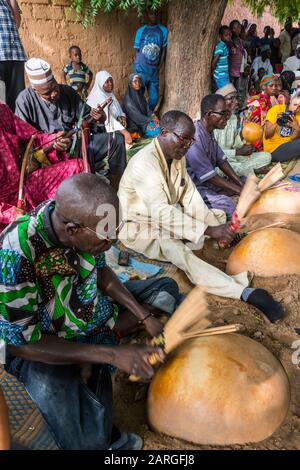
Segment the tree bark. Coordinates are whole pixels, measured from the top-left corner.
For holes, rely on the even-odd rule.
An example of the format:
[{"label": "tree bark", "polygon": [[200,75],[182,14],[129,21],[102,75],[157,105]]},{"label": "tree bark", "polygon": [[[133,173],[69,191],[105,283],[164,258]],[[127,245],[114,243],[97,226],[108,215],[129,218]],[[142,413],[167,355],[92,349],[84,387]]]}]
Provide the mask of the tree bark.
[{"label": "tree bark", "polygon": [[172,109],[184,111],[194,119],[199,115],[200,103],[203,96],[210,92],[211,82],[211,63],[213,50],[217,41],[219,29],[228,0],[172,0],[168,7],[168,22],[169,36],[165,68],[165,83],[163,113]]}]

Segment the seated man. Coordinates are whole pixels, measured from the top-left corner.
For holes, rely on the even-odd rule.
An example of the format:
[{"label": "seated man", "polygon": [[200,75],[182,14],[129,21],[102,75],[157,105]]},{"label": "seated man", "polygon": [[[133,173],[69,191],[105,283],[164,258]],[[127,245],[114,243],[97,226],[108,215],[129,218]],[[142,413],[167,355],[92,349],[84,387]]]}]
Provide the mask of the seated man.
[{"label": "seated man", "polygon": [[108,176],[112,184],[117,188],[121,176],[126,166],[126,153],[123,135],[119,133],[109,134],[105,132],[104,124],[106,117],[105,112],[93,110],[83,102],[77,93],[70,86],[57,83],[53,75],[49,64],[41,59],[32,58],[25,65],[25,69],[30,83],[30,87],[22,91],[19,95],[16,102],[16,115],[41,131],[51,133],[61,131],[69,131],[76,125],[81,115],[82,106],[85,106],[84,114],[91,112],[91,116],[96,122],[93,126],[90,138],[89,151],[92,155],[90,159],[92,170],[99,171],[106,170],[107,158],[108,160]]},{"label": "seated man", "polygon": [[225,100],[227,109],[230,113],[230,117],[225,128],[223,129],[214,129],[214,136],[219,146],[225,154],[230,165],[238,176],[248,176],[255,173],[255,171],[267,166],[271,163],[271,154],[264,152],[254,152],[252,146],[244,143],[240,135],[239,128],[239,124],[237,115],[238,111],[238,95],[236,89],[232,84],[229,84],[218,90],[217,90],[216,94],[223,96]]},{"label": "seated man", "polygon": [[142,324],[152,337],[162,332],[162,325],[142,303],[159,310],[169,298],[167,312],[174,310],[179,296],[177,284],[171,279],[166,278],[142,281],[130,281],[128,285],[135,298],[105,263],[105,252],[116,239],[119,202],[115,190],[98,175],[80,174],[64,181],[58,189],[55,201],[49,201],[32,213],[24,216],[9,226],[0,239],[0,339],[6,342],[6,371],[16,376],[23,384],[45,418],[59,448],[71,450],[116,449],[140,449],[143,442],[136,434],[121,432],[112,425],[112,398],[110,365],[129,374],[136,374],[146,379],[151,378],[154,371],[148,361],[148,356],[153,350],[163,356],[161,349],[139,345],[118,345],[118,337],[131,328]]},{"label": "seated man", "polygon": [[219,240],[232,240],[232,234],[225,223],[226,219],[225,214],[218,210],[208,210],[186,170],[185,154],[194,141],[195,128],[191,119],[184,113],[177,111],[169,111],[161,118],[161,134],[136,154],[129,162],[120,183],[119,194],[124,219],[126,223],[120,232],[119,238],[126,246],[150,258],[170,262],[185,272],[192,283],[204,285],[209,293],[225,297],[243,300],[257,307],[273,321],[279,320],[283,315],[283,307],[264,290],[248,288],[248,277],[246,272],[231,277],[197,257],[192,250],[202,248],[206,236]]},{"label": "seated man", "polygon": [[0,231],[17,217],[17,207],[22,160],[27,144],[33,136],[32,148],[37,148],[52,141],[53,146],[52,151],[47,154],[48,166],[42,168],[33,155],[30,155],[28,161],[28,174],[25,175],[24,188],[23,194],[19,202],[22,202],[23,209],[30,210],[34,208],[42,202],[50,198],[54,197],[57,188],[62,181],[72,175],[83,171],[83,164],[82,159],[69,159],[65,151],[70,145],[71,139],[63,137],[53,143],[53,139],[59,135],[46,134],[37,130],[29,124],[23,121],[14,114],[6,104],[0,102],[0,112],[1,116],[0,125],[0,138],[1,142],[0,149]]},{"label": "seated man", "polygon": [[[215,129],[224,129],[230,116],[230,112],[226,108],[226,102],[222,96],[216,94],[203,97],[201,104],[201,118],[196,124],[195,144],[187,151],[187,170],[197,188],[208,207],[223,210],[227,215],[230,218],[235,209],[236,205],[230,196],[239,195],[243,186],[243,184],[227,160],[226,156],[217,143],[213,133]],[[227,178],[223,178],[217,174],[216,168],[218,168],[224,173]]]}]

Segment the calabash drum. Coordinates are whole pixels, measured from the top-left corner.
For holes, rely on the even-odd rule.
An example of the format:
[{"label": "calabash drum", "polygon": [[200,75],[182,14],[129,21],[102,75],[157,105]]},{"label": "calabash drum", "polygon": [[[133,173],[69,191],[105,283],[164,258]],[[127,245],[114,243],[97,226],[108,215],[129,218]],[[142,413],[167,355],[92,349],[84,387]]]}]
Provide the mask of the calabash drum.
[{"label": "calabash drum", "polygon": [[253,144],[261,140],[263,136],[263,131],[261,127],[261,126],[256,123],[252,122],[246,122],[243,127],[242,131],[242,135],[248,144]]},{"label": "calabash drum", "polygon": [[272,435],[286,417],[290,401],[290,385],[286,374],[281,364],[265,347],[249,338],[236,334],[226,334],[193,339],[185,342],[168,358],[166,363],[158,370],[150,386],[148,398],[148,413],[150,424],[155,431],[196,443],[222,445],[260,441]]},{"label": "calabash drum", "polygon": [[256,231],[242,239],[240,243],[233,249],[228,259],[226,270],[227,274],[234,275],[246,271],[251,272],[258,276],[264,277],[285,275],[300,274],[300,234],[293,231],[281,228],[270,228]]},{"label": "calabash drum", "polygon": [[263,193],[257,201],[253,205],[247,215],[248,216],[259,214],[267,213],[271,213],[278,212],[276,213],[296,214],[300,214],[300,186],[298,191],[295,186],[294,191],[283,188],[277,188],[269,190]]}]

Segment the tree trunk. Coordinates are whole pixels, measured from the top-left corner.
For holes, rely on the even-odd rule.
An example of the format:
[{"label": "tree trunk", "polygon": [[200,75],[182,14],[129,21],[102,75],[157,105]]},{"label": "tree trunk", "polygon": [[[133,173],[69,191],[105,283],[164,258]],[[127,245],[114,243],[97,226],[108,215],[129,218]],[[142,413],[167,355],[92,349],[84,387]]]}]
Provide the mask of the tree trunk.
[{"label": "tree trunk", "polygon": [[201,98],[210,92],[211,82],[211,63],[213,50],[217,41],[218,32],[228,0],[172,0],[168,7],[168,20],[169,36],[165,69],[165,86],[163,112],[173,109],[184,111],[194,119],[199,113]]}]

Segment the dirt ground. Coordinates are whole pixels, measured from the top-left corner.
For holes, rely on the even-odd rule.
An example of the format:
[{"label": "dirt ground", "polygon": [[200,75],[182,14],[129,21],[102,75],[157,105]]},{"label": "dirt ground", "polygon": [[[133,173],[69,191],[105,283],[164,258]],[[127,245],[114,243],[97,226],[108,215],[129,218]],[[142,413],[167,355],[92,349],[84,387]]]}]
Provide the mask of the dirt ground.
[{"label": "dirt ground", "polygon": [[[244,334],[260,342],[272,352],[282,363],[288,375],[291,385],[292,397],[289,412],[283,424],[271,437],[259,443],[243,445],[234,445],[229,447],[205,446],[195,445],[190,443],[152,432],[147,421],[147,409],[146,405],[147,385],[129,382],[128,377],[120,373],[115,377],[114,386],[115,408],[115,422],[122,428],[140,434],[144,440],[144,448],[148,450],[173,450],[230,449],[248,449],[270,450],[286,449],[293,450],[300,449],[300,366],[293,365],[291,357],[294,351],[291,347],[292,342],[300,338],[293,329],[300,326],[300,276],[287,276],[274,278],[254,278],[252,286],[266,289],[273,294],[276,300],[281,301],[286,308],[287,316],[279,325],[272,325],[254,308],[242,302],[215,296],[208,296],[210,315],[213,326],[236,323],[243,324],[245,328]],[[204,249],[201,257],[219,268],[224,270],[231,249],[217,251],[210,242]],[[179,284],[182,292],[187,293],[192,287],[185,275],[178,270],[174,277]]]}]

